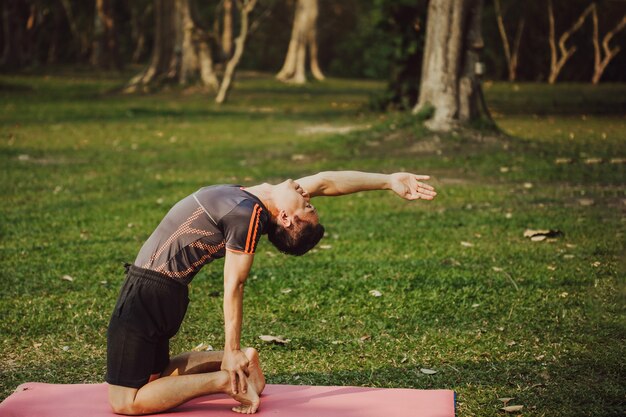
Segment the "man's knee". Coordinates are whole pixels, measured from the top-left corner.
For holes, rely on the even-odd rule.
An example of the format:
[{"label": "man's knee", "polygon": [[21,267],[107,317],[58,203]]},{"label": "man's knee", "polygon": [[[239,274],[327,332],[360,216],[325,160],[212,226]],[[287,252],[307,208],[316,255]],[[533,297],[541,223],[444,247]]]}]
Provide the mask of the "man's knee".
[{"label": "man's knee", "polygon": [[139,415],[143,413],[139,410],[135,403],[135,398],[137,389],[113,385],[109,385],[109,403],[113,412],[116,414],[127,415]]}]

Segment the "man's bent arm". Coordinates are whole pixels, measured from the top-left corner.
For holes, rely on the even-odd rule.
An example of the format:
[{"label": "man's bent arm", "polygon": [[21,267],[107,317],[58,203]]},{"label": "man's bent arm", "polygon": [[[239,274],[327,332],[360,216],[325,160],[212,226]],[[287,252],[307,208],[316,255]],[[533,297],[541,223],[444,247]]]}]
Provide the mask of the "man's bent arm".
[{"label": "man's bent arm", "polygon": [[401,172],[392,174],[371,173],[355,171],[325,171],[314,175],[305,177],[296,181],[311,197],[320,196],[339,196],[364,191],[390,189],[403,198],[411,200],[416,199],[432,199],[436,194],[433,187],[419,180],[429,180],[429,176]]},{"label": "man's bent arm", "polygon": [[247,383],[246,375],[247,373],[248,359],[240,349],[240,341],[243,313],[243,305],[244,285],[253,262],[253,255],[234,252],[227,249],[224,266],[224,298],[223,302],[225,335],[224,357],[221,369],[229,372],[231,381],[231,389],[235,394],[239,390],[246,393]]}]

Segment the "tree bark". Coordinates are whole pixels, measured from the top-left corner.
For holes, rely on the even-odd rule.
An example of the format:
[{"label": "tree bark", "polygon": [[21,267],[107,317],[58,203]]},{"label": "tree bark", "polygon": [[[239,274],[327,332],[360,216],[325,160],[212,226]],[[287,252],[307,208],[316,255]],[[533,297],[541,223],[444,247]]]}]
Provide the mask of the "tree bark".
[{"label": "tree bark", "polygon": [[225,69],[224,74],[215,102],[219,104],[223,103],[225,101],[230,88],[235,69],[239,62],[243,53],[244,48],[248,33],[249,19],[250,12],[254,9],[257,0],[238,0],[238,6],[240,13],[241,26],[239,34],[235,41],[235,47],[234,54],[228,62]]},{"label": "tree bark", "polygon": [[91,64],[96,67],[107,69],[121,69],[121,61],[118,53],[117,40],[113,8],[114,8],[113,0],[96,0],[96,8],[94,22],[94,36],[91,59]]},{"label": "tree bark", "polygon": [[516,72],[518,63],[519,49],[521,38],[523,31],[525,22],[523,18],[519,18],[513,49],[513,51],[511,51],[510,45],[503,19],[500,3],[500,0],[495,0],[495,9],[498,26],[502,41],[509,72],[508,77],[509,81],[515,81],[516,77]]},{"label": "tree bark", "polygon": [[224,0],[223,7],[224,7],[223,14],[223,25],[221,45],[222,45],[222,50],[225,58],[228,59],[231,57],[233,48],[233,0]]},{"label": "tree bark", "polygon": [[484,46],[481,33],[482,0],[430,0],[428,11],[426,41],[422,69],[422,75],[418,102],[413,110],[414,114],[433,109],[432,117],[424,123],[429,129],[437,131],[447,131],[468,123],[480,117],[482,90],[476,73],[479,62],[479,54]]},{"label": "tree bark", "polygon": [[595,3],[590,4],[582,13],[577,20],[573,23],[571,27],[560,36],[558,44],[561,55],[559,56],[556,46],[555,37],[555,27],[554,14],[552,4],[552,0],[548,0],[548,5],[549,23],[550,27],[549,32],[549,41],[551,53],[551,59],[550,74],[548,80],[550,84],[554,84],[560,72],[565,64],[576,51],[576,46],[569,47],[565,46],[567,41],[571,35],[580,29],[587,17],[595,8]]},{"label": "tree bark", "polygon": [[309,58],[312,75],[318,80],[323,80],[324,76],[319,67],[317,55],[318,49],[317,43],[316,28],[318,13],[318,0],[297,0],[291,37],[285,61],[282,68],[276,76],[280,81],[302,84],[306,83],[306,49],[309,48]]},{"label": "tree bark", "polygon": [[619,46],[612,48],[610,46],[610,41],[615,35],[626,27],[626,16],[623,16],[619,23],[605,35],[602,41],[602,44],[604,52],[604,57],[601,56],[599,41],[599,26],[598,21],[597,10],[595,7],[592,14],[594,27],[593,33],[594,55],[594,73],[592,77],[592,84],[598,84],[604,71],[611,60],[621,51]]},{"label": "tree bark", "polygon": [[147,89],[152,86],[168,82],[172,83],[177,82],[184,85],[197,78],[201,80],[203,84],[216,90],[218,83],[214,72],[210,51],[208,35],[196,25],[190,7],[189,0],[155,0],[154,12],[155,16],[155,37],[151,59],[147,68],[132,79],[125,88],[125,92],[133,92]]}]

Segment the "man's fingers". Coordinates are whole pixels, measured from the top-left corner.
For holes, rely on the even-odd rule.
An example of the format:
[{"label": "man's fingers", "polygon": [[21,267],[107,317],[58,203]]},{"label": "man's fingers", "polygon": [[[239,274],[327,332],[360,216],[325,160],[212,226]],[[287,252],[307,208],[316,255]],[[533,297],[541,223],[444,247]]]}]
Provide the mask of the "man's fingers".
[{"label": "man's fingers", "polygon": [[239,393],[238,392],[237,385],[237,375],[234,371],[230,371],[232,372],[229,372],[230,378],[231,387],[231,391],[235,394]]},{"label": "man's fingers", "polygon": [[247,379],[246,374],[242,371],[240,371],[238,375],[239,376],[239,380],[240,388],[242,393],[246,393],[247,391]]},{"label": "man's fingers", "polygon": [[434,190],[434,187],[429,184],[420,182],[418,182],[417,185],[419,188],[423,188],[431,190]]}]

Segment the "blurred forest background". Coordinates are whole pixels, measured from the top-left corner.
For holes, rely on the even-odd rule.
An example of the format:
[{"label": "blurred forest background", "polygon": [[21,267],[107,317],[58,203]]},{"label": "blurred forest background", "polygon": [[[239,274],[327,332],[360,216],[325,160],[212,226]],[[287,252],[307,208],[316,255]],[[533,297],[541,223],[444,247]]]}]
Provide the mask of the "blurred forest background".
[{"label": "blurred forest background", "polygon": [[[242,28],[241,9],[250,6],[245,48],[238,69],[277,73],[283,65],[292,34],[295,7],[314,3],[317,50],[320,71],[313,68],[313,76],[389,79],[389,89],[381,104],[383,108],[391,102],[406,108],[414,104],[417,98],[425,34],[428,2],[424,0],[306,0],[220,0],[3,0],[0,39],[2,50],[1,67],[3,71],[41,71],[52,65],[76,64],[108,70],[121,70],[149,62],[153,54],[163,19],[159,16],[174,13],[181,5],[189,8],[193,42],[201,42],[206,48],[217,73],[224,70],[225,65],[235,52],[235,41]],[[622,82],[626,80],[626,53],[619,53],[619,48],[624,45],[626,2],[622,0],[554,0],[550,1],[486,0],[483,7],[482,24],[484,43],[482,53],[486,79],[550,82],[591,82],[595,73],[596,81]],[[555,57],[551,58],[551,15],[554,23],[553,38],[556,55],[561,56],[559,43],[563,34],[568,34],[563,45],[570,49],[558,73],[550,79]],[[599,77],[596,68],[610,54]],[[181,54],[182,43],[173,45],[174,54]],[[195,83],[194,77],[183,77],[182,84]]]}]

